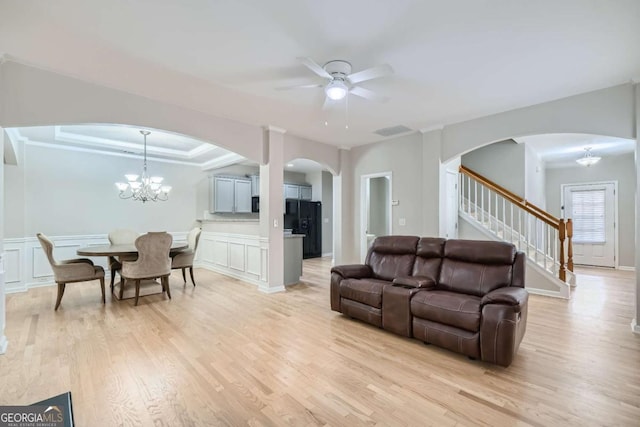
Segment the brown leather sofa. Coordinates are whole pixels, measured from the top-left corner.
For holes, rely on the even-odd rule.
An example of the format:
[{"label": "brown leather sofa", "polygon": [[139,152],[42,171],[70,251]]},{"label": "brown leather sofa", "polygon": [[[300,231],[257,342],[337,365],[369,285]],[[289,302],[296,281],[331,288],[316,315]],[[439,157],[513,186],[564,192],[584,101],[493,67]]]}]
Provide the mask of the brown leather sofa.
[{"label": "brown leather sofa", "polygon": [[510,365],[522,339],[526,328],[528,293],[524,288],[525,262],[524,253],[516,251],[515,245],[503,242],[460,240],[406,236],[386,236],[376,238],[369,250],[364,264],[335,266],[331,270],[330,309],[398,334],[418,339],[468,356],[504,366]]}]

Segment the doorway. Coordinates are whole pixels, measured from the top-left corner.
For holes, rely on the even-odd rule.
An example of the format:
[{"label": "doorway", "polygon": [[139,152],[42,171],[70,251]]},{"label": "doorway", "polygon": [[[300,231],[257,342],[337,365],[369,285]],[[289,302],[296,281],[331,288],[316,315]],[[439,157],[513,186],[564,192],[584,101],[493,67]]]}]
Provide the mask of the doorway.
[{"label": "doorway", "polygon": [[561,204],[564,209],[564,216],[573,220],[573,260],[574,264],[604,267],[616,267],[617,243],[618,239],[616,226],[617,220],[617,181],[578,184],[562,184],[562,199]]},{"label": "doorway", "polygon": [[362,207],[361,226],[361,259],[364,260],[369,247],[373,241],[377,236],[388,235],[392,235],[392,219],[391,204],[392,197],[391,193],[392,175],[390,171],[382,173],[365,175],[361,176],[361,203]]}]

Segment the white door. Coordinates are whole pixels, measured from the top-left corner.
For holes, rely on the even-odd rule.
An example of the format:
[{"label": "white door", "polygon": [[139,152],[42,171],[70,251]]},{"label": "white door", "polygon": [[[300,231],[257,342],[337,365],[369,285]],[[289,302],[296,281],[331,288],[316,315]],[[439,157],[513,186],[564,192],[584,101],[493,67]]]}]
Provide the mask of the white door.
[{"label": "white door", "polygon": [[571,218],[573,223],[573,258],[574,264],[578,264],[609,267],[615,267],[615,243],[617,238],[615,229],[616,201],[615,182],[605,183],[575,184],[563,185],[563,196],[565,219]]},{"label": "white door", "polygon": [[446,174],[446,207],[447,211],[446,218],[447,223],[446,226],[446,239],[456,239],[458,236],[458,173],[447,171]]}]

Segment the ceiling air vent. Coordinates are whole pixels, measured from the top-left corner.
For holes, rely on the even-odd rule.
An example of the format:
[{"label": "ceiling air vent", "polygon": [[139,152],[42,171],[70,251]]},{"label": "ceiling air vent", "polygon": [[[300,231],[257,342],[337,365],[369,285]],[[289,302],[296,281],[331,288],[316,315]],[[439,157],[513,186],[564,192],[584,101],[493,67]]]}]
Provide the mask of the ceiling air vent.
[{"label": "ceiling air vent", "polygon": [[384,137],[387,137],[396,135],[407,132],[411,131],[413,130],[403,125],[396,125],[398,126],[389,127],[377,130],[374,133]]}]

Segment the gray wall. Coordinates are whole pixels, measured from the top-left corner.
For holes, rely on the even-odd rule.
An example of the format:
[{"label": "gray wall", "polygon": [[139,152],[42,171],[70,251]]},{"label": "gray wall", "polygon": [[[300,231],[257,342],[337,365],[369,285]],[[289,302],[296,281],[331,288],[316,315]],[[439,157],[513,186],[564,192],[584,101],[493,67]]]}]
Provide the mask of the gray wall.
[{"label": "gray wall", "polygon": [[546,200],[545,199],[545,177],[544,164],[535,150],[529,144],[522,144],[525,149],[525,163],[524,167],[525,173],[525,190],[523,195],[525,199],[541,208],[545,209]]},{"label": "gray wall", "polygon": [[583,167],[579,166],[560,168],[549,168],[545,170],[546,190],[546,200],[547,210],[554,215],[560,217],[561,185],[566,184],[606,181],[618,181],[618,209],[619,265],[624,266],[635,266],[635,209],[636,177],[633,153],[614,156],[604,156],[600,162],[590,167]]},{"label": "gray wall", "polygon": [[525,162],[525,148],[523,144],[518,144],[511,140],[507,140],[484,146],[468,153],[463,155],[461,161],[462,165],[474,171],[518,195],[524,198],[525,190],[525,174],[524,170]]},{"label": "gray wall", "polygon": [[196,217],[196,187],[204,175],[198,167],[148,161],[149,173],[164,176],[167,185],[173,186],[168,202],[145,203],[120,199],[114,183],[123,180],[126,173],[141,173],[143,160],[101,154],[66,150],[43,146],[28,144],[24,147],[24,159],[19,166],[5,165],[5,192],[7,199],[4,214],[5,238],[32,236],[39,232],[51,235],[107,234],[111,229],[127,227],[140,232],[155,230],[186,231],[191,228]]}]

